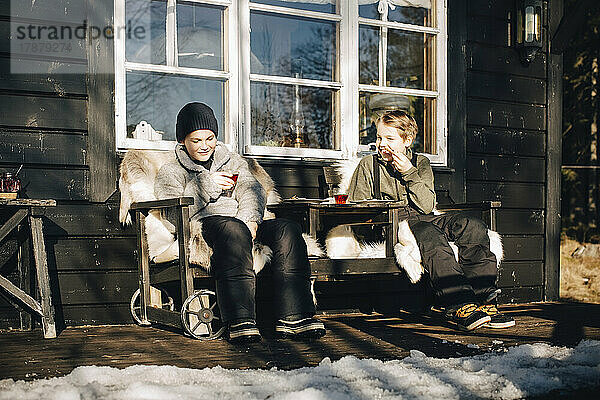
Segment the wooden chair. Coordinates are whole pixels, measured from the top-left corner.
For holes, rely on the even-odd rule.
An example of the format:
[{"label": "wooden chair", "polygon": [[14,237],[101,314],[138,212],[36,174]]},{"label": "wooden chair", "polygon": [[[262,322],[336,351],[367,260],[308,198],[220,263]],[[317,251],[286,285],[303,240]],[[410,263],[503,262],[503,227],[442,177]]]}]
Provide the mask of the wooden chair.
[{"label": "wooden chair", "polygon": [[[197,229],[189,221],[189,206],[193,204],[193,198],[187,197],[157,200],[154,194],[154,183],[158,172],[164,164],[175,160],[175,153],[143,150],[129,150],[121,163],[119,185],[121,197],[119,216],[120,222],[126,225],[135,220],[138,246],[138,258],[139,288],[133,295],[130,302],[130,309],[134,320],[138,323],[144,325],[156,323],[182,329],[192,337],[203,340],[217,339],[226,329],[220,319],[215,292],[206,289],[194,290],[194,278],[211,278],[207,272],[210,262],[209,245],[194,247],[194,260],[203,266],[190,266],[190,237],[194,242],[199,240]],[[273,189],[274,185],[264,170],[252,160],[248,160],[250,169],[267,192],[267,197],[272,200],[279,198]],[[182,301],[176,301],[165,291],[165,285],[178,281]],[[177,222],[173,233],[171,224],[166,224],[162,214],[168,209],[174,210]]]},{"label": "wooden chair", "polygon": [[[211,340],[219,338],[225,330],[225,325],[221,322],[218,312],[215,292],[206,289],[194,290],[193,278],[208,278],[209,276],[203,269],[190,267],[187,244],[190,238],[189,207],[193,202],[191,196],[171,199],[131,203],[130,209],[133,214],[137,233],[139,288],[133,295],[130,303],[130,307],[133,318],[141,325],[156,323],[182,329],[192,337],[202,340]],[[168,208],[176,209],[177,219],[177,234],[179,246],[179,257],[176,261],[159,264],[151,263],[148,253],[148,248],[145,219],[151,211],[160,211]],[[180,310],[176,310],[173,298],[163,289],[158,289],[158,285],[179,280],[182,306]]]}]

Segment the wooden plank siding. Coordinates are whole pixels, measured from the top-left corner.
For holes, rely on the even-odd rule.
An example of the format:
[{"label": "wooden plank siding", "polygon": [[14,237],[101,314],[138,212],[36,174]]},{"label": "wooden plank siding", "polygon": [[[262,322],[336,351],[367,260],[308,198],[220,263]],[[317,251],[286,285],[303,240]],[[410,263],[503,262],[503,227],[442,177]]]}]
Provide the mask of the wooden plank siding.
[{"label": "wooden plank siding", "polygon": [[[466,179],[467,201],[496,200],[502,201],[502,209],[498,211],[497,229],[503,237],[505,249],[505,259],[500,268],[499,286],[503,289],[502,301],[513,301],[518,298],[525,300],[542,300],[544,296],[545,270],[545,218],[547,191],[546,185],[548,112],[547,108],[548,68],[547,44],[529,65],[522,64],[514,47],[514,3],[497,0],[485,1],[469,0],[468,4],[467,83]],[[543,15],[544,37],[547,41],[547,16]]]},{"label": "wooden plank siding", "polygon": [[[86,40],[71,40],[71,51],[67,53],[32,54],[18,48],[11,49],[10,34],[10,23],[21,23],[25,26],[69,26],[74,29],[86,19],[87,2],[76,0],[37,0],[15,2],[5,1],[0,4],[0,107],[0,171],[14,171],[22,164],[20,175],[24,197],[56,199],[61,206],[72,210],[88,202],[88,184],[90,177],[88,150],[88,93],[86,77],[88,59]],[[80,274],[81,279],[93,283],[96,277],[87,276],[86,270],[80,265],[63,260],[57,263],[54,245],[58,237],[68,240],[74,235],[65,220],[72,220],[74,216],[67,216],[59,212],[43,216],[50,277],[58,316],[62,318],[64,314],[62,305],[69,304],[68,296],[74,286],[87,287],[74,279],[66,279],[57,271],[64,261]],[[19,327],[18,313],[5,302],[0,304],[0,327]],[[3,268],[8,272],[13,282],[17,284],[16,261],[4,263]],[[82,222],[82,228],[94,218],[87,214],[88,222]],[[79,234],[88,235],[87,229],[83,229]],[[76,241],[71,244],[75,246],[82,244]],[[81,323],[71,319],[69,323]],[[94,210],[100,216],[105,214]]]},{"label": "wooden plank siding", "polygon": [[16,19],[35,20],[45,22],[77,25],[83,21],[86,17],[86,2],[79,0],[26,0],[14,2],[9,1],[3,2],[0,6],[0,16],[11,16]]},{"label": "wooden plank siding", "polygon": [[[20,54],[16,63],[33,64],[49,74],[10,74],[9,18],[12,13],[22,20],[37,23],[77,24],[85,18],[100,24],[111,20],[108,10],[113,0],[90,1],[70,0],[36,0],[33,8],[30,1],[19,2],[19,9],[8,10],[9,1],[0,5],[0,171],[13,170],[24,164],[21,176],[27,198],[57,198],[58,206],[47,210],[44,220],[48,261],[58,321],[68,325],[131,323],[128,300],[137,285],[135,232],[132,227],[123,228],[118,221],[119,194],[113,192],[119,162],[114,151],[114,104],[107,100],[115,94],[109,75],[86,77],[85,72],[113,62],[110,48],[89,49],[82,43],[71,57],[34,57]],[[502,288],[501,301],[509,302],[542,300],[548,278],[546,228],[547,168],[556,168],[548,159],[548,153],[556,144],[548,139],[548,131],[554,127],[548,120],[549,58],[543,50],[529,66],[523,65],[511,41],[508,29],[514,15],[513,2],[494,0],[454,0],[448,3],[449,38],[448,47],[448,168],[436,170],[435,183],[439,203],[487,200],[500,200],[504,206],[497,212],[497,229],[504,241],[505,261],[500,268],[499,284]],[[322,283],[316,288],[321,308],[342,308],[349,301],[364,308],[393,308],[414,302],[423,289],[396,278],[389,280],[375,279],[370,282]],[[323,161],[276,161],[260,158],[260,162],[275,181],[282,197],[294,196],[315,198],[324,196]],[[19,315],[0,297],[0,328],[19,327]],[[1,267],[16,282],[15,261],[9,258]],[[375,300],[371,293],[386,293]],[[105,158],[97,158],[104,148]]]},{"label": "wooden plank siding", "polygon": [[[560,150],[562,146],[562,134],[563,130],[562,113],[563,107],[562,103],[563,91],[562,83],[563,69],[563,61],[562,54],[549,54],[547,102],[549,120],[548,124],[547,147],[549,149],[547,157],[547,166],[546,185],[548,193],[546,204],[545,257],[544,285],[546,289],[544,295],[545,300],[559,300],[560,274],[560,239],[561,223],[560,218],[561,206],[560,202],[562,153]],[[553,6],[548,11],[548,32],[550,37],[554,37],[563,16],[563,0],[553,0]]]}]

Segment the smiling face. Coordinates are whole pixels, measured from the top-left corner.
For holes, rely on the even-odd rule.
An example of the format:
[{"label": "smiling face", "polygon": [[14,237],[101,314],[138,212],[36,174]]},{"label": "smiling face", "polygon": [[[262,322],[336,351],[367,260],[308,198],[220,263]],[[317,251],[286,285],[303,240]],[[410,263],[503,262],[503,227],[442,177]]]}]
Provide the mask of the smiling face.
[{"label": "smiling face", "polygon": [[217,144],[217,139],[215,134],[210,130],[205,129],[201,130],[197,130],[190,133],[184,139],[183,143],[190,157],[194,160],[204,162],[209,160],[214,151]]},{"label": "smiling face", "polygon": [[391,153],[406,154],[406,149],[412,145],[413,140],[411,136],[406,136],[406,139],[401,136],[400,135],[399,129],[379,121],[377,125],[377,135],[376,146],[379,154],[387,161],[392,161]]}]

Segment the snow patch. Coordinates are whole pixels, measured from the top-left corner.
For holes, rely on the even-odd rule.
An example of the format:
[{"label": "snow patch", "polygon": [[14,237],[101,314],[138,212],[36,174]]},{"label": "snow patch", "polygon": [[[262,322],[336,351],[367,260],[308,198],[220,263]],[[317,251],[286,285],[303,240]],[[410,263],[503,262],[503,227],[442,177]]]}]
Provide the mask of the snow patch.
[{"label": "snow patch", "polygon": [[190,369],[171,366],[148,366],[138,365],[122,369],[109,367],[83,366],[76,368],[67,376],[24,382],[10,379],[0,380],[0,399],[46,400],[61,399],[109,400],[200,399],[258,399],[293,400],[358,399],[375,398],[380,399],[405,398],[452,399],[475,398],[514,399],[545,394],[554,391],[566,392],[584,388],[600,388],[600,341],[584,340],[576,348],[557,347],[539,343],[512,347],[501,353],[494,352],[468,357],[441,359],[430,357],[418,350],[410,350],[410,356],[400,360],[385,361],[348,356],[333,362],[327,357],[317,366],[284,371],[275,368],[268,370],[230,370],[219,367],[200,369]]}]

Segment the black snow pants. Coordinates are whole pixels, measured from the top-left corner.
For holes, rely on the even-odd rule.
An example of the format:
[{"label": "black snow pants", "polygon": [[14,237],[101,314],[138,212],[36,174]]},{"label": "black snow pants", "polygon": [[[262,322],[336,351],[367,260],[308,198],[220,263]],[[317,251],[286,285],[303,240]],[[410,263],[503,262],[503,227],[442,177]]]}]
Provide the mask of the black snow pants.
[{"label": "black snow pants", "polygon": [[[202,218],[202,235],[213,251],[211,262],[211,272],[215,278],[217,299],[223,321],[229,323],[241,320],[256,318],[255,304],[256,277],[253,270],[252,253],[253,244],[250,231],[242,221],[235,217],[217,216]],[[301,228],[297,223],[284,219],[274,219],[265,221],[259,225],[256,238],[257,242],[269,247],[272,251],[272,259],[264,268],[269,269],[273,279],[276,310],[278,319],[293,315],[314,316],[315,309],[310,288],[310,269],[306,245],[302,236]]]},{"label": "black snow pants", "polygon": [[[453,309],[468,303],[482,303],[496,290],[497,276],[496,256],[490,251],[490,241],[485,223],[480,219],[460,214],[426,215],[420,214],[411,209],[407,218],[411,229],[419,246],[424,268],[428,272],[437,303],[447,309]],[[458,248],[458,263],[449,242],[453,241]]]}]

